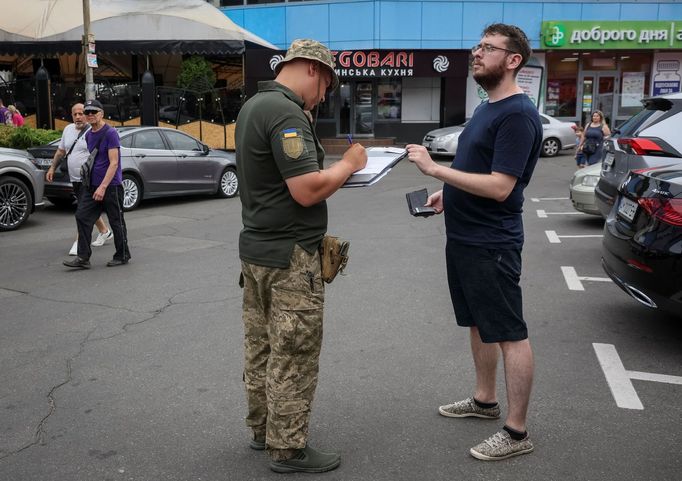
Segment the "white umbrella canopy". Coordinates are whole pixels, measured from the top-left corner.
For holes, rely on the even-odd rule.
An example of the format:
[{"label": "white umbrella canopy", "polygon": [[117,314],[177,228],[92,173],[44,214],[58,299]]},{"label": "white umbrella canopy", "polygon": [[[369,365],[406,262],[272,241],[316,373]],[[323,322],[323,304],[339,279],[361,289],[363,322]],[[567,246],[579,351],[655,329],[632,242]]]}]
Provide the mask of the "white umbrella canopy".
[{"label": "white umbrella canopy", "polygon": [[[91,33],[95,35],[98,51],[125,53],[173,53],[242,54],[246,44],[274,49],[278,48],[235,24],[219,10],[203,0],[90,0]],[[3,4],[0,20],[0,53],[23,53],[38,54],[79,52],[83,30],[83,0],[12,0]]]}]

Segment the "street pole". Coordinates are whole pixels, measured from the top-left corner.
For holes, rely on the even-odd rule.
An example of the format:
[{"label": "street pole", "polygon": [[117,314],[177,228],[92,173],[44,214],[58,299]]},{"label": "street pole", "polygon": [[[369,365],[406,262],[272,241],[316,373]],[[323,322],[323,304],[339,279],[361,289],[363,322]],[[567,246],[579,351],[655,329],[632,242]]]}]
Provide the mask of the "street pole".
[{"label": "street pole", "polygon": [[89,45],[91,40],[90,27],[90,5],[89,0],[83,0],[83,25],[84,29],[83,42],[83,57],[85,64],[85,100],[90,100],[95,99],[95,92],[93,68],[88,65],[88,61]]}]

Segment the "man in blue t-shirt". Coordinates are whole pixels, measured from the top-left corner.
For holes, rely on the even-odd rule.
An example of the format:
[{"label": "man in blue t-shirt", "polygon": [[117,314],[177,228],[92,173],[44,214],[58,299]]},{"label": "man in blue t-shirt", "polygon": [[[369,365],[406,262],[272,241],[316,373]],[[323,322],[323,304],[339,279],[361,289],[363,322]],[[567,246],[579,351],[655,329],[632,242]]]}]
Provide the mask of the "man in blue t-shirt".
[{"label": "man in blue t-shirt", "polygon": [[91,129],[85,135],[89,153],[97,150],[92,166],[88,185],[85,178],[79,195],[76,216],[78,236],[77,258],[62,262],[66,267],[85,269],[90,268],[90,257],[92,252],[90,246],[93,226],[102,213],[106,211],[114,237],[115,251],[113,259],[105,264],[109,267],[127,264],[131,256],[127,241],[127,231],[123,214],[123,203],[124,193],[122,183],[122,171],[120,159],[120,140],[117,131],[104,122],[104,111],[101,103],[94,99],[85,101],[83,109]]},{"label": "man in blue t-shirt", "polygon": [[519,282],[521,271],[521,251],[524,241],[522,219],[523,191],[530,180],[540,153],[542,134],[542,126],[537,109],[516,82],[516,76],[529,59],[531,51],[527,36],[517,26],[494,24],[485,29],[480,43],[473,48],[473,77],[488,94],[489,100],[478,106],[459,139],[455,158],[450,168],[436,164],[422,145],[407,145],[409,158],[425,174],[444,181],[444,189],[430,196],[426,205],[434,207],[437,213],[444,212],[447,238],[446,255],[448,283],[458,325],[469,327],[476,377],[476,387],[472,397],[439,407],[439,413],[448,417],[475,417],[496,419],[501,416],[496,391],[496,370],[500,349],[503,357],[509,410],[503,429],[470,450],[471,455],[480,460],[497,460],[531,452],[533,447],[525,427],[533,375],[533,356],[522,311],[522,294]]}]

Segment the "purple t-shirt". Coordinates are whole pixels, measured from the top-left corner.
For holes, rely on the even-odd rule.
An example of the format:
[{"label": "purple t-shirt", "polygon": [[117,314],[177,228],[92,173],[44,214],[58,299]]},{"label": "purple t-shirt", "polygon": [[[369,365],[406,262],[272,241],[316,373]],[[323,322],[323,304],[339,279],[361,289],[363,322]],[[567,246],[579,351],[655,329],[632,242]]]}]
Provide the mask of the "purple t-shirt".
[{"label": "purple t-shirt", "polygon": [[117,131],[111,126],[106,125],[95,133],[92,129],[85,134],[87,145],[90,152],[99,145],[99,149],[94,162],[91,177],[91,185],[98,186],[102,183],[109,166],[108,150],[112,149],[117,149],[119,161],[116,173],[110,183],[110,185],[118,185],[122,184],[122,171],[120,159],[120,140]]},{"label": "purple t-shirt", "polygon": [[9,110],[6,107],[2,106],[4,107],[0,107],[0,124],[13,125],[12,120],[12,115]]}]

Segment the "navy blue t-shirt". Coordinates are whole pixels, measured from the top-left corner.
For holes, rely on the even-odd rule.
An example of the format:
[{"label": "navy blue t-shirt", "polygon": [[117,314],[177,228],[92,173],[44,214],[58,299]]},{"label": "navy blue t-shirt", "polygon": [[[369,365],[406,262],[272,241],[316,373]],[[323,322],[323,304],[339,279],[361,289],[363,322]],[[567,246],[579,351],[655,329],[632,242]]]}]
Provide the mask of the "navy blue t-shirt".
[{"label": "navy blue t-shirt", "polygon": [[525,94],[516,94],[499,101],[482,103],[475,111],[473,116],[459,137],[456,155],[451,167],[464,172],[487,174],[498,172],[517,177],[517,182],[508,198],[502,202],[468,193],[446,183],[443,190],[444,211],[447,239],[456,243],[494,248],[522,248],[524,239],[522,219],[523,191],[529,182],[540,154],[542,139],[542,126],[537,108]]}]

